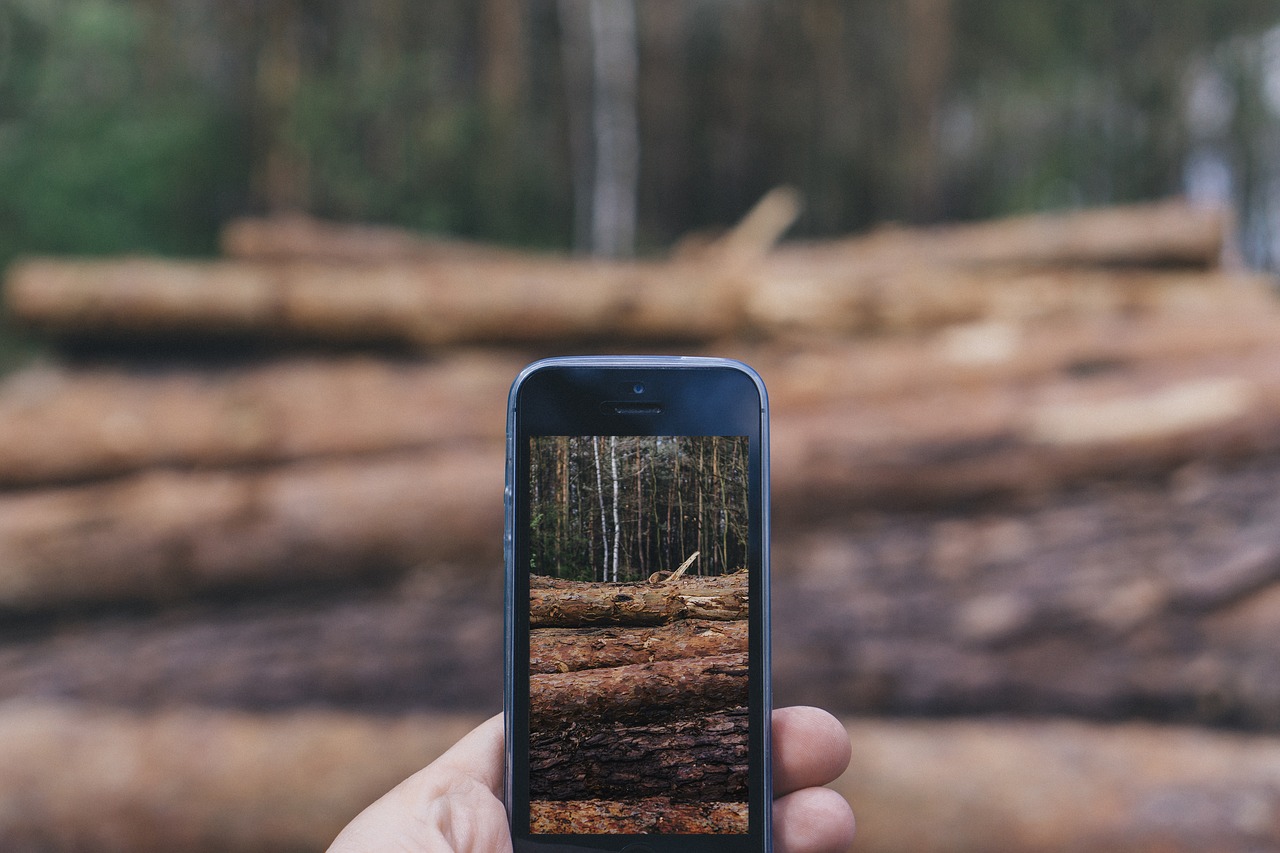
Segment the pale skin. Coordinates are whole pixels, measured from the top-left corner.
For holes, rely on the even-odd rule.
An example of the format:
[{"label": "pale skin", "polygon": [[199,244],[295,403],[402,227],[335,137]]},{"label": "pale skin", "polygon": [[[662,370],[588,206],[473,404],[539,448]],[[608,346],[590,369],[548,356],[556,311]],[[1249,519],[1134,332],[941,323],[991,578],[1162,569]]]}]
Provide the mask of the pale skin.
[{"label": "pale skin", "polygon": [[[400,784],[358,815],[332,843],[328,853],[503,853],[512,849],[503,799],[504,734],[500,714],[477,727],[434,762]],[[850,744],[843,726],[827,712],[810,706],[777,709],[773,714],[774,830],[776,853],[845,853],[854,835],[854,818],[848,803],[834,791],[821,787],[837,778],[849,764]]]}]

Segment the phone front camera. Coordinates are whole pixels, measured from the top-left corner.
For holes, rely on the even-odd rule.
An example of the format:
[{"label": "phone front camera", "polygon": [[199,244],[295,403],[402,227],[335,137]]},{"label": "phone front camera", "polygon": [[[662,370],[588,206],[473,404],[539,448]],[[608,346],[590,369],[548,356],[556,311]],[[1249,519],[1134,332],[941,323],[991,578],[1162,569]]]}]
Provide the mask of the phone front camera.
[{"label": "phone front camera", "polygon": [[640,382],[636,382],[633,386],[633,392],[638,395],[644,393],[645,389],[645,385]]}]

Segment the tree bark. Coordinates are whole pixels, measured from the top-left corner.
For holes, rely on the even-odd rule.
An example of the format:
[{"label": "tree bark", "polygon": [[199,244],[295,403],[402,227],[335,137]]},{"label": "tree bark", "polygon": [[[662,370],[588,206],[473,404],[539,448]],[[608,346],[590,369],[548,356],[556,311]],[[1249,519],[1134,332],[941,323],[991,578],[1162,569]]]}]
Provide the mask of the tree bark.
[{"label": "tree bark", "polygon": [[542,801],[531,803],[531,825],[533,833],[597,834],[741,834],[748,830],[748,813],[746,803],[672,803],[662,797],[614,801],[598,800],[580,800],[564,802]]},{"label": "tree bark", "polygon": [[365,358],[287,361],[226,371],[175,371],[153,374],[101,369],[76,371],[37,367],[14,373],[0,381],[0,486],[28,486],[88,480],[164,466],[204,469],[429,448],[484,440],[496,446],[502,439],[505,392],[524,359],[468,353],[429,363],[407,363]]},{"label": "tree bark", "polygon": [[678,802],[746,801],[747,795],[748,747],[747,712],[744,707],[725,712],[691,716],[670,722],[636,726],[609,724],[592,726],[573,723],[551,731],[533,732],[530,744],[531,798],[539,800],[624,799],[662,795]]},{"label": "tree bark", "polygon": [[603,584],[574,582],[536,576],[530,577],[530,624],[532,628],[559,628],[658,625],[680,619],[738,620],[746,618],[748,605],[748,577],[746,571],[724,576],[684,578],[671,583],[649,584]]},{"label": "tree bark", "polygon": [[503,456],[501,447],[391,454],[365,458],[302,462],[268,469],[185,472],[158,470],[100,484],[0,495],[0,607],[43,609],[97,601],[166,600],[218,588],[279,586],[322,579],[403,571],[419,564],[454,560],[473,565],[498,565],[501,553]]},{"label": "tree bark", "polygon": [[571,722],[660,722],[674,717],[719,711],[747,704],[747,654],[739,653],[700,658],[666,661],[563,673],[536,675],[530,677],[530,720],[533,731],[559,729]]},{"label": "tree bark", "polygon": [[675,660],[747,652],[748,625],[746,621],[717,621],[697,619],[680,619],[658,627],[624,628],[540,628],[530,633],[530,672],[537,674],[577,671],[666,660]]},{"label": "tree bark", "polygon": [[1280,723],[1274,688],[1280,681],[1280,664],[1269,647],[1280,624],[1280,504],[1274,490],[1280,462],[1274,454],[1241,467],[1194,463],[1171,474],[1126,482],[1101,482],[1020,502],[892,513],[873,509],[834,515],[775,541],[773,620],[802,628],[776,634],[773,663],[777,701],[815,705],[853,713],[925,715],[1003,713],[1073,715],[1096,719],[1139,718],[1273,729]]}]

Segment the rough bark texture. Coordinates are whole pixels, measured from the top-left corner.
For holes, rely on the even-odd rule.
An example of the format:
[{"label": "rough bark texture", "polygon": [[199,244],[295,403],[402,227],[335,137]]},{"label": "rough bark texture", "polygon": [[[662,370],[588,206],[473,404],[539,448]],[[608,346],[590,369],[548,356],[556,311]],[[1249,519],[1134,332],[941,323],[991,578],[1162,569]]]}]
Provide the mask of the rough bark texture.
[{"label": "rough bark texture", "polygon": [[660,797],[614,801],[605,800],[545,801],[534,803],[531,808],[531,826],[534,833],[595,834],[599,833],[622,834],[740,834],[748,831],[748,811],[745,803],[676,803]]},{"label": "rough bark texture", "polygon": [[748,627],[747,621],[722,621],[698,619],[684,619],[658,627],[577,629],[569,628],[542,628],[530,633],[530,672],[537,674],[563,672],[743,652],[747,651]]},{"label": "rough bark texture", "polygon": [[530,744],[531,797],[537,800],[616,799],[664,795],[681,802],[746,801],[748,768],[747,709],[739,708],[728,711],[685,717],[673,721],[639,726],[570,724],[533,733]]},{"label": "rough bark texture", "polygon": [[368,459],[303,462],[260,471],[173,472],[160,470],[99,484],[0,496],[0,605],[9,608],[43,608],[75,602],[180,598],[217,587],[269,586],[408,569],[420,563],[462,559],[472,565],[498,565],[501,545],[503,455],[498,449],[392,454]]},{"label": "rough bark texture", "polygon": [[396,362],[366,358],[295,360],[221,371],[172,370],[168,371],[71,370],[36,367],[8,376],[0,384],[0,486],[25,486],[99,478],[160,466],[210,468],[259,464],[322,456],[355,455],[484,440],[496,445],[503,436],[505,392],[524,359],[469,352],[432,362]]},{"label": "rough bark texture", "polygon": [[671,583],[636,584],[582,583],[534,576],[530,582],[530,623],[532,628],[658,625],[681,619],[738,620],[746,617],[748,605],[748,576],[744,571],[732,575],[709,577],[686,577]]},{"label": "rough bark texture", "polygon": [[921,512],[839,514],[805,532],[779,524],[775,561],[774,624],[794,626],[775,637],[774,669],[779,700],[868,713],[944,714],[1009,712],[1080,715],[1097,719],[1149,718],[1270,728],[1280,725],[1280,665],[1272,647],[1280,627],[1280,510],[1275,491],[1280,459],[1271,455],[1237,468],[1195,463],[1166,476],[1123,483],[1101,483],[1016,504],[989,504]]},{"label": "rough bark texture", "polygon": [[630,722],[641,723],[736,707],[747,702],[748,667],[746,653],[739,653],[563,673],[536,675],[530,677],[530,723],[534,730],[559,727],[570,721]]}]

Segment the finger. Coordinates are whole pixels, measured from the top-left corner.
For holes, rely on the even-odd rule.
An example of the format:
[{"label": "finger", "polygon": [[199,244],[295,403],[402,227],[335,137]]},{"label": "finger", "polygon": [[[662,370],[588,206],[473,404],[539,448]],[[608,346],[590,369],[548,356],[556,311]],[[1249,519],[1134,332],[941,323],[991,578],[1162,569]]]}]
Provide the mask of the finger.
[{"label": "finger", "polygon": [[836,779],[848,766],[851,753],[850,741],[842,724],[828,712],[813,707],[797,706],[774,710],[772,725],[773,779],[775,796],[781,796],[801,789],[824,785]]},{"label": "finger", "polygon": [[[490,718],[466,735],[428,767],[427,771],[436,775],[458,774],[476,780],[489,789],[500,799],[504,796],[505,738],[503,718],[501,713]],[[446,773],[435,774],[435,770]]]},{"label": "finger", "polygon": [[773,806],[775,853],[845,853],[851,846],[855,830],[854,814],[846,800],[833,790],[825,788],[805,788],[775,800]]}]

